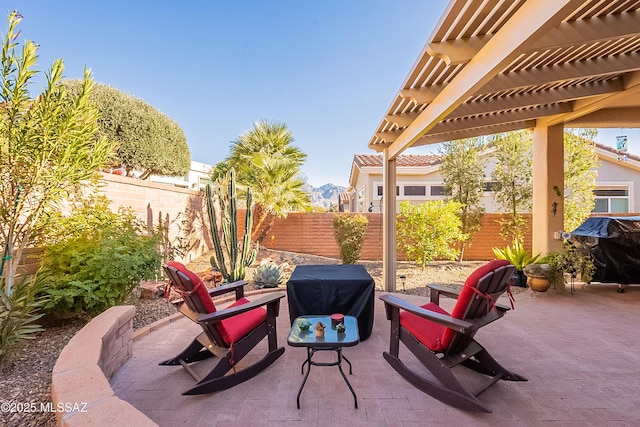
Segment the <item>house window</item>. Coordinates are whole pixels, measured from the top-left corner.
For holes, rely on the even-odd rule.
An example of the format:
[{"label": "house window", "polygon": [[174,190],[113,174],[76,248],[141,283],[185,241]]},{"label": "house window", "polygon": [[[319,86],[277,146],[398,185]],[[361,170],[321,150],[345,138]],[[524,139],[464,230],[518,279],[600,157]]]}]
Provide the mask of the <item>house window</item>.
[{"label": "house window", "polygon": [[[381,197],[383,196],[383,186],[379,185],[378,187],[377,185],[377,195]],[[400,192],[399,191],[399,186],[396,186],[396,196],[399,196]]]},{"label": "house window", "polygon": [[432,185],[430,188],[430,195],[433,196],[446,196],[446,190],[445,186],[439,185]]},{"label": "house window", "polygon": [[493,192],[497,190],[500,186],[500,183],[495,181],[490,181],[492,182],[485,182],[484,189],[485,192]]},{"label": "house window", "polygon": [[407,196],[426,196],[426,186],[422,185],[405,185],[404,188],[404,195]]},{"label": "house window", "polygon": [[629,191],[628,187],[605,187],[594,190],[595,198],[595,206],[593,210],[594,213],[629,213]]}]

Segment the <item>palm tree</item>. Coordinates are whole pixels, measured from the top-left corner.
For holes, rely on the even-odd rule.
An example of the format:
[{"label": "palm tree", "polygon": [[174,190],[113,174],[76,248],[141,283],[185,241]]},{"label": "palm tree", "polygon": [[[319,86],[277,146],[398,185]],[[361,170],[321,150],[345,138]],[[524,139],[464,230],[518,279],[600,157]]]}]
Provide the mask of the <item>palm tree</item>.
[{"label": "palm tree", "polygon": [[255,204],[253,239],[260,243],[268,233],[276,218],[284,218],[292,211],[310,209],[310,197],[303,189],[304,182],[301,176],[300,168],[306,159],[306,155],[293,145],[293,136],[284,123],[261,121],[254,124],[252,129],[240,135],[232,144],[231,153],[226,160],[216,166],[212,179],[216,180],[216,174],[221,173],[232,167],[237,171],[237,180],[240,186],[251,187]]}]

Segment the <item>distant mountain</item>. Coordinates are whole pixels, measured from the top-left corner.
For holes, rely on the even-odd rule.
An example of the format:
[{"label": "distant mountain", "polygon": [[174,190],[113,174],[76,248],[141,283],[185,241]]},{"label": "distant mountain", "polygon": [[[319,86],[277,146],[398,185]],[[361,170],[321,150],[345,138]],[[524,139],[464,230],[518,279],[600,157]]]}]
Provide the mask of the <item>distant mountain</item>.
[{"label": "distant mountain", "polygon": [[308,184],[303,187],[311,196],[311,205],[320,207],[329,208],[331,205],[338,206],[338,194],[346,191],[346,187],[338,186],[330,183],[318,187],[314,187]]}]

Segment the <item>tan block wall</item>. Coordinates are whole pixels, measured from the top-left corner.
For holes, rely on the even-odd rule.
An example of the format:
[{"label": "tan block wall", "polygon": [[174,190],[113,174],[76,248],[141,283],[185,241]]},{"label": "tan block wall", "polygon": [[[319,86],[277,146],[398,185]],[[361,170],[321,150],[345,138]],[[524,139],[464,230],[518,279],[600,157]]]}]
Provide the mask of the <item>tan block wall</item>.
[{"label": "tan block wall", "polygon": [[120,425],[155,426],[153,422],[131,405],[115,396],[108,380],[118,368],[133,354],[133,319],[135,312],[135,306],[117,306],[111,308],[94,318],[75,335],[62,350],[52,371],[52,400],[54,406],[74,404],[79,412],[56,412],[57,426]]},{"label": "tan block wall", "polygon": [[[187,238],[189,243],[188,251],[180,261],[188,262],[207,252],[212,246],[208,229],[205,225],[208,221],[204,194],[199,191],[180,188],[172,185],[156,183],[110,174],[103,173],[101,181],[101,192],[107,196],[112,202],[112,209],[117,210],[118,206],[130,206],[139,217],[146,222],[148,227],[153,228],[159,224],[159,214],[164,221],[169,215],[170,230],[169,237],[174,240],[180,233]],[[185,223],[181,224],[184,219]]]}]

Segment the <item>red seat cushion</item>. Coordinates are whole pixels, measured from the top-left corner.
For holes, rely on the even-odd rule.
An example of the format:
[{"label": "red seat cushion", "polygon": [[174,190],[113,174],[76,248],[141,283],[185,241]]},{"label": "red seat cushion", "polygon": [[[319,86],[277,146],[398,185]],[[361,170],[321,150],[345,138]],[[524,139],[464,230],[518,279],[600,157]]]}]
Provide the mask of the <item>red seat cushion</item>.
[{"label": "red seat cushion", "polygon": [[[441,351],[447,347],[442,342],[442,338],[445,331],[446,327],[442,325],[414,314],[409,312],[404,311],[400,313],[400,324],[417,339],[428,348],[433,351]],[[420,307],[441,314],[449,315],[450,314],[434,303],[428,303]]]},{"label": "red seat cushion", "polygon": [[[218,329],[224,341],[228,344],[238,341],[254,329],[261,323],[266,321],[266,309],[259,307],[254,309],[226,319],[221,321],[218,325]],[[234,302],[229,308],[238,306],[249,302],[250,301],[243,297]]]},{"label": "red seat cushion", "polygon": [[[402,312],[400,316],[401,325],[429,349],[433,351],[442,351],[448,347],[456,332],[451,329],[408,312]],[[471,302],[475,294],[472,288],[476,288],[479,280],[487,274],[503,266],[509,265],[509,262],[504,260],[494,260],[476,269],[466,280],[457,299],[457,301],[450,315],[455,318],[462,319],[469,303]],[[421,307],[439,313],[448,315],[450,314],[432,302]]]},{"label": "red seat cushion", "polygon": [[[260,307],[223,320],[216,324],[215,326],[225,343],[229,345],[234,342],[242,338],[262,322],[266,321],[266,310]],[[210,296],[206,287],[198,275],[192,272],[179,262],[171,261],[166,264],[172,267],[186,275],[191,281],[194,286],[194,293],[189,296],[191,298],[198,298],[206,310],[204,314],[216,312],[216,308]],[[233,303],[229,308],[250,302],[245,298],[240,298]],[[173,285],[179,287],[179,283]]]}]

